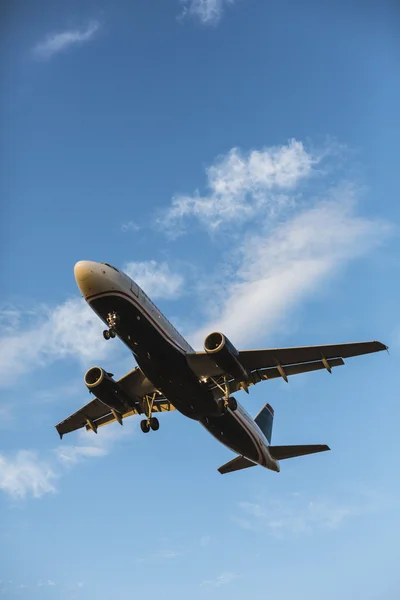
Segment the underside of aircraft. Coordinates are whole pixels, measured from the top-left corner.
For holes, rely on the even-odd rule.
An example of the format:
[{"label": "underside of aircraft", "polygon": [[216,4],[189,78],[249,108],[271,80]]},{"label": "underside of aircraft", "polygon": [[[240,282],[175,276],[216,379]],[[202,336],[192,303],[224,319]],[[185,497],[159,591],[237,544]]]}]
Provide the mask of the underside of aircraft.
[{"label": "underside of aircraft", "polygon": [[142,414],[141,429],[145,433],[159,428],[158,414],[178,410],[184,415],[201,423],[217,439],[240,456],[219,468],[221,474],[257,465],[279,472],[279,460],[329,450],[327,445],[297,446],[270,446],[273,411],[268,403],[253,420],[232,395],[239,390],[249,391],[250,386],[279,377],[287,382],[294,375],[326,369],[330,374],[333,368],[344,365],[344,359],[385,350],[387,346],[377,341],[311,346],[249,350],[238,350],[222,332],[212,332],[205,338],[204,351],[196,352],[136,284],[128,276],[109,264],[80,261],[75,267],[75,276],[80,289],[87,302],[108,327],[104,331],[104,338],[110,340],[117,337],[132,351],[138,366],[119,379],[115,380],[113,374],[98,366],[89,369],[84,377],[85,386],[96,397],[68,418],[55,425],[60,437],[83,427],[97,433],[99,428],[114,422],[121,424],[129,416]]}]

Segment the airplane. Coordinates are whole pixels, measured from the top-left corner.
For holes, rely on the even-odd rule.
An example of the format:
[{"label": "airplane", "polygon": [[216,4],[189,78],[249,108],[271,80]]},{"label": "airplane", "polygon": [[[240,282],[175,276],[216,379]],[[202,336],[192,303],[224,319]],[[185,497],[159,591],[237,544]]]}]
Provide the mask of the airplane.
[{"label": "airplane", "polygon": [[278,378],[288,382],[288,378],[296,374],[326,369],[330,374],[333,368],[343,365],[345,358],[387,350],[387,346],[377,341],[325,345],[238,351],[223,332],[211,332],[204,340],[204,351],[196,352],[154,304],[142,289],[126,274],[108,263],[89,261],[78,261],[74,268],[75,280],[84,299],[106,325],[103,335],[106,340],[118,337],[131,351],[138,366],[116,381],[113,374],[98,366],[90,368],[84,376],[84,383],[95,398],[56,426],[61,439],[64,434],[83,428],[97,433],[100,427],[116,422],[122,425],[124,419],[132,415],[145,415],[139,424],[144,433],[159,430],[159,421],[155,414],[177,410],[185,416],[199,422],[220,442],[238,455],[217,470],[223,474],[259,465],[272,471],[280,472],[280,460],[331,450],[326,444],[271,446],[271,439],[274,411],[268,402],[253,419],[232,394],[262,381]]}]

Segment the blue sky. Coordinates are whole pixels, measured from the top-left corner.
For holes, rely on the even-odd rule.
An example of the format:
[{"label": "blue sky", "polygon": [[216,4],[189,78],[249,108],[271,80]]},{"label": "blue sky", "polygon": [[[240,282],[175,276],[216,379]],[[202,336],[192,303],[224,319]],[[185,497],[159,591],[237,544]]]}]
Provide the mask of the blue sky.
[{"label": "blue sky", "polygon": [[[398,231],[400,178],[398,156],[400,90],[398,29],[400,14],[395,2],[290,0],[280,2],[249,0],[173,0],[32,2],[10,2],[2,34],[2,79],[1,104],[3,157],[0,182],[1,203],[0,476],[0,595],[5,598],[58,599],[157,597],[239,599],[267,594],[275,598],[395,600],[399,597],[398,546],[399,533],[398,362],[400,352]],[[275,409],[273,443],[328,443],[332,452],[283,462],[280,475],[255,468],[221,478],[216,469],[233,456],[197,424],[178,414],[164,415],[159,432],[142,435],[137,418],[92,433],[72,434],[60,442],[53,425],[88,401],[82,378],[86,368],[99,363],[119,376],[132,367],[132,358],[119,341],[105,342],[101,335],[102,325],[80,298],[73,276],[73,264],[80,259],[104,260],[128,271],[198,350],[206,334],[217,326],[240,348],[299,345],[377,339],[390,345],[390,353],[349,359],[342,369],[265,383],[236,396],[253,415],[268,400]]]}]

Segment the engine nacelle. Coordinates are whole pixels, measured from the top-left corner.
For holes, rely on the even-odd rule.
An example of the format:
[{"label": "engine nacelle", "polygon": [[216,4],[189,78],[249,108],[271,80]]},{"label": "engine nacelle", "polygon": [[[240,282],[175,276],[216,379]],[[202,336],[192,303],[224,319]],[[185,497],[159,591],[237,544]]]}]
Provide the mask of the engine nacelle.
[{"label": "engine nacelle", "polygon": [[87,371],[84,377],[84,381],[86,386],[90,392],[94,393],[99,400],[111,409],[115,410],[122,414],[126,411],[129,406],[124,392],[116,381],[112,377],[112,375],[106,372],[100,367],[93,367]]},{"label": "engine nacelle", "polygon": [[219,332],[213,332],[206,337],[204,344],[205,351],[224,372],[235,379],[246,382],[249,378],[249,374],[240,362],[239,359],[239,353],[227,337],[223,334]]}]

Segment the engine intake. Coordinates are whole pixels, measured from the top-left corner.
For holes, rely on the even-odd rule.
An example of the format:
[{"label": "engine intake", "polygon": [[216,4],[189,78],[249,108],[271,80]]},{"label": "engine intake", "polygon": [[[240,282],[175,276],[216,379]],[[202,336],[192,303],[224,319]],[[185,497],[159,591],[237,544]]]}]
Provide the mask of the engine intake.
[{"label": "engine intake", "polygon": [[112,410],[116,410],[118,413],[123,414],[129,408],[129,404],[127,396],[118,383],[113,379],[112,374],[108,373],[100,367],[95,367],[89,368],[84,377],[84,382],[89,391],[93,392],[100,401]]},{"label": "engine intake", "polygon": [[205,351],[224,372],[235,379],[246,382],[249,378],[249,374],[240,362],[239,357],[239,352],[225,335],[219,332],[212,332],[205,338],[204,347]]}]

